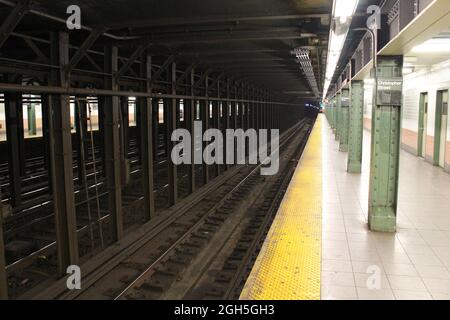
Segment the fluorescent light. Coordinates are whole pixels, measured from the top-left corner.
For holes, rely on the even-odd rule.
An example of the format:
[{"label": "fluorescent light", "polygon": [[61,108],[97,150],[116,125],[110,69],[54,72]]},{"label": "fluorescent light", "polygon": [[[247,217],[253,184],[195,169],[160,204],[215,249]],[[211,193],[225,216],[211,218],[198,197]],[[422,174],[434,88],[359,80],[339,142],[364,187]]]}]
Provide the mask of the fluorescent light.
[{"label": "fluorescent light", "polygon": [[333,9],[333,19],[335,22],[335,28],[331,28],[328,49],[327,65],[325,78],[323,98],[325,98],[338,64],[351,23],[353,15],[354,16],[359,0],[334,0]]},{"label": "fluorescent light", "polygon": [[413,48],[412,51],[414,53],[450,53],[450,38],[435,38],[424,42],[424,43]]}]

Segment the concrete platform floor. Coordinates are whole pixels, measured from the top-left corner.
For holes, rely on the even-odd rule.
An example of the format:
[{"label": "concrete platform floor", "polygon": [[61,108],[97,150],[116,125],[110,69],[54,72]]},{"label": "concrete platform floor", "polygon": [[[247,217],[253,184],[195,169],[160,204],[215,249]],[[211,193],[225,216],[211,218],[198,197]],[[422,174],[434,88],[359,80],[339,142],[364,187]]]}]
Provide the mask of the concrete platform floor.
[{"label": "concrete platform floor", "polygon": [[369,231],[367,223],[369,167],[370,163],[370,133],[364,131],[363,174],[350,174],[346,172],[347,154],[339,151],[337,142],[325,117],[321,115],[317,121],[322,121],[323,149],[323,221],[321,295],[322,299],[400,299],[450,299],[450,175],[403,150],[401,154],[398,217],[398,232],[394,234],[375,233]]}]

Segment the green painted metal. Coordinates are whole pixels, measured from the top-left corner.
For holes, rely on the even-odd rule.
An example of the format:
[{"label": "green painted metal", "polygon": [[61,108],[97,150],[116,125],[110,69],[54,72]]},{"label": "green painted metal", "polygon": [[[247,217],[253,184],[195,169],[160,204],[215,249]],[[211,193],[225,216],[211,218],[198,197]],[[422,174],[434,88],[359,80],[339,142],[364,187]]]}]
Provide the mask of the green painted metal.
[{"label": "green painted metal", "polygon": [[329,122],[332,129],[334,132],[335,127],[334,116],[334,106],[332,101],[330,101],[328,105],[329,118]]},{"label": "green painted metal", "polygon": [[340,97],[341,118],[340,139],[340,143],[339,150],[342,152],[347,152],[348,150],[349,136],[349,107],[350,103],[349,96],[349,89],[342,89],[342,91]]},{"label": "green painted metal", "polygon": [[342,116],[341,115],[341,104],[340,93],[338,93],[335,99],[337,116],[336,114],[336,132],[335,137],[336,141],[340,141],[341,129],[341,125],[342,125],[341,121]]},{"label": "green painted metal", "polygon": [[[371,160],[369,190],[369,226],[372,231],[389,232],[395,232],[396,228],[399,164],[401,124],[401,105],[381,105],[376,99],[376,89],[375,96],[374,107],[372,113],[372,127]],[[402,57],[378,57],[378,78],[401,78],[403,61]]]},{"label": "green painted metal", "polygon": [[362,163],[363,132],[363,112],[364,90],[363,81],[352,81],[350,87],[350,109],[349,132],[349,141],[348,150],[349,152],[347,170],[350,173],[361,173]]},{"label": "green painted metal", "polygon": [[31,135],[32,136],[37,134],[36,119],[36,112],[34,103],[30,103],[27,108],[28,128],[29,135]]},{"label": "green painted metal", "polygon": [[443,124],[443,115],[447,115],[447,111],[443,107],[444,98],[444,94],[447,90],[441,90],[437,92],[435,119],[434,149],[433,164],[436,166],[440,166],[441,143],[446,143],[446,141],[441,141],[441,131],[443,130],[443,126],[447,126],[446,122]]},{"label": "green painted metal", "polygon": [[332,102],[333,114],[333,129],[335,136],[337,133],[337,117],[338,113],[337,106],[335,99],[334,98]]},{"label": "green painted metal", "polygon": [[427,111],[428,107],[426,100],[427,100],[428,93],[421,93],[420,97],[419,110],[419,114],[418,135],[418,142],[417,155],[420,157],[425,156],[424,144],[425,126],[426,128],[425,119],[425,114],[427,114],[428,110]]}]

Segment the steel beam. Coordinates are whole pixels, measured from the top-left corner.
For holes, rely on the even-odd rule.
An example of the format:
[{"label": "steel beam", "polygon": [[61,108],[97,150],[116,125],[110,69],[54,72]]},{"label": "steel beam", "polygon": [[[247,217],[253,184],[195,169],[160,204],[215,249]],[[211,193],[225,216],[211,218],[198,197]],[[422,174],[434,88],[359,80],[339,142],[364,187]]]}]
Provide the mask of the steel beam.
[{"label": "steel beam", "polygon": [[196,63],[192,63],[184,72],[181,76],[177,78],[177,86],[182,84],[185,81],[190,79],[191,71],[196,69],[195,68],[200,64],[197,61]]},{"label": "steel beam", "polygon": [[195,142],[194,129],[194,123],[196,119],[195,91],[194,84],[195,86],[195,80],[194,78],[195,74],[195,70],[193,67],[189,72],[189,74],[186,78],[186,82],[187,92],[191,97],[185,105],[185,114],[186,128],[191,134],[192,139],[191,144],[191,163],[188,170],[189,188],[189,193],[193,193],[196,189],[196,180],[194,155],[196,146]]},{"label": "steel beam", "polygon": [[349,144],[348,148],[349,150],[347,170],[350,173],[361,173],[362,163],[363,132],[363,119],[364,89],[364,85],[362,81],[352,81],[350,87],[350,111],[349,134]]},{"label": "steel beam", "polygon": [[241,23],[246,22],[268,21],[297,20],[318,18],[316,19],[324,18],[328,18],[329,14],[317,13],[305,13],[307,14],[287,15],[273,15],[251,16],[211,16],[190,18],[181,18],[175,19],[171,18],[165,19],[151,19],[139,20],[128,23],[116,23],[108,24],[108,27],[112,29],[121,29],[125,27],[130,28],[139,28],[163,26],[165,27],[186,25],[212,24],[216,23],[237,22]]},{"label": "steel beam", "polygon": [[41,50],[35,43],[32,39],[27,38],[23,38],[24,41],[28,46],[36,55],[41,62],[44,63],[50,63],[50,61],[49,59]]},{"label": "steel beam", "polygon": [[[106,173],[108,193],[108,203],[111,220],[113,236],[114,241],[120,240],[123,236],[123,220],[122,199],[121,166],[121,158],[120,133],[119,129],[120,123],[120,102],[118,96],[104,97],[104,135],[105,151]],[[118,48],[114,46],[105,46],[105,72],[112,74],[117,74],[118,70]],[[105,87],[112,90],[118,90],[119,86],[115,78],[105,78]]]},{"label": "steel beam", "polygon": [[[121,111],[121,145],[124,147],[121,151],[121,161],[126,161],[124,160],[128,158],[129,144],[129,97],[121,97],[120,101]],[[136,107],[137,105],[137,100],[136,102]]]},{"label": "steel beam", "polygon": [[[177,166],[173,162],[171,158],[171,152],[174,148],[175,144],[171,139],[172,132],[176,130],[177,126],[177,98],[172,98],[169,102],[167,110],[166,119],[166,135],[168,150],[167,149],[168,177],[168,205],[172,206],[176,204],[178,200],[178,183]],[[176,63],[171,61],[171,69],[169,74],[171,86],[171,91],[173,95],[176,95],[177,88],[176,85]]]},{"label": "steel beam", "polygon": [[372,132],[371,155],[370,177],[369,184],[369,226],[371,230],[383,232],[395,232],[396,226],[400,148],[401,124],[401,100],[394,104],[384,100],[388,97],[396,97],[400,100],[401,93],[395,91],[395,88],[389,95],[385,92],[378,94],[378,83],[381,79],[385,82],[402,80],[403,57],[379,57],[377,71],[374,107],[372,113]]},{"label": "steel beam", "polygon": [[[81,100],[75,102],[75,116],[74,114],[75,122],[76,135],[77,147],[77,156],[78,178],[78,184],[83,185],[85,181],[86,177],[86,170],[84,160],[83,162],[82,151],[87,158],[88,150],[85,139],[88,137],[87,124],[87,107],[86,103],[83,99],[79,99]],[[82,150],[82,146],[84,146],[84,150]]]},{"label": "steel beam", "polygon": [[[209,129],[210,125],[210,100],[206,99],[201,105],[201,109],[203,126],[203,132],[205,132]],[[204,96],[208,98],[209,96],[209,76],[210,70],[207,70],[202,76],[201,78],[204,82]],[[209,169],[209,165],[207,165],[204,160],[202,160],[203,166],[203,181],[205,185],[209,183],[210,177]],[[207,142],[203,142],[203,146],[202,150],[204,151],[208,144]],[[196,85],[199,85],[198,81]]]},{"label": "steel beam", "polygon": [[[215,129],[220,130],[221,127],[220,122],[220,107],[221,103],[219,99],[218,101],[213,102],[213,121]],[[217,80],[213,83],[216,83],[217,94],[217,98],[220,99],[221,97],[221,92],[220,81]],[[216,177],[220,175],[220,166],[221,166],[218,162],[215,166],[215,175]]]},{"label": "steel beam", "polygon": [[8,298],[8,287],[6,267],[5,254],[4,242],[3,231],[3,208],[1,190],[0,188],[0,300],[7,300]]},{"label": "steel beam", "polygon": [[98,28],[93,30],[92,30],[90,34],[89,35],[75,54],[71,59],[69,63],[66,67],[66,72],[69,73],[74,69],[92,46],[99,37],[105,32],[105,28]]},{"label": "steel beam", "polygon": [[[152,98],[139,98],[138,100],[141,113],[141,136],[142,168],[142,177],[144,197],[145,219],[150,220],[155,214],[154,196],[153,192],[154,186],[153,155],[153,136],[152,127],[153,123]],[[151,64],[152,62],[151,57],[146,54],[142,55],[142,61],[140,73],[140,76],[147,79],[143,85],[140,91],[152,92],[152,83],[151,85],[152,75]]]},{"label": "steel beam", "polygon": [[[140,45],[132,54],[130,57],[120,69],[118,73],[117,74],[117,79],[118,79],[126,74],[127,71],[129,70],[139,57],[142,57],[142,55],[149,45]],[[145,63],[145,62],[146,61],[142,62]]]},{"label": "steel beam", "polygon": [[160,78],[163,74],[174,62],[176,58],[176,56],[174,55],[172,55],[168,57],[158,71],[153,74],[152,78],[152,82],[154,82]]},{"label": "steel beam", "polygon": [[24,16],[28,13],[31,8],[32,4],[32,0],[22,0],[24,1],[19,1],[6,18],[3,22],[0,28],[0,48],[1,48]]},{"label": "steel beam", "polygon": [[[51,110],[51,106],[49,102],[49,95],[42,95],[42,130],[44,142],[44,155],[45,167],[48,173],[48,177],[52,177],[52,169],[53,171],[51,158],[50,154],[51,146],[51,136],[49,128],[50,128],[50,123],[52,120]],[[52,187],[51,178],[49,178],[48,184],[49,188],[49,193],[52,194]]]},{"label": "steel beam", "polygon": [[15,93],[5,93],[4,98],[6,122],[6,127],[7,141],[9,164],[8,162],[9,174],[10,204],[14,207],[18,206],[22,203],[21,194],[21,158],[20,141],[21,137],[20,132],[20,124],[23,120],[20,111],[22,108],[22,99],[21,94]]},{"label": "steel beam", "polygon": [[[58,270],[60,275],[65,274],[68,266],[78,264],[79,260],[77,229],[73,179],[73,173],[70,110],[70,97],[66,93],[61,95],[51,96],[49,102],[52,109],[53,121],[50,121],[51,148],[50,150],[52,162],[52,177],[53,201],[55,217],[56,233],[58,252]],[[51,48],[51,59],[53,64],[62,66],[64,68],[69,62],[69,37],[67,33],[59,32],[61,33],[52,33],[51,38],[52,43]],[[68,86],[69,82],[68,75],[62,68],[58,71],[53,72],[50,76],[50,81],[53,85]]]},{"label": "steel beam", "polygon": [[[226,135],[226,130],[230,128],[230,120],[231,116],[230,112],[231,108],[231,102],[229,101],[231,94],[231,90],[230,85],[231,85],[229,77],[226,81],[226,98],[227,100],[225,101],[223,106],[224,110],[224,125],[223,132],[225,137]],[[225,141],[224,143],[224,156],[225,170],[229,170],[229,166],[226,160],[226,158],[228,151],[227,143]]]},{"label": "steel beam", "polygon": [[347,89],[342,89],[340,96],[341,119],[340,128],[340,143],[339,150],[343,152],[347,152],[348,150],[349,132],[349,109],[350,105],[349,90]]}]

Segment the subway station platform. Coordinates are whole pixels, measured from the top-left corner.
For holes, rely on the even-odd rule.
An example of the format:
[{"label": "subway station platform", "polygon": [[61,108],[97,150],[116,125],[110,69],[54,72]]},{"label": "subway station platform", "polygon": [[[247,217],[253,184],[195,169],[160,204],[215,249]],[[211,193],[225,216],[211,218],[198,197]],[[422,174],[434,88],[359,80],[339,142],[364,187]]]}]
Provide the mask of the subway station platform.
[{"label": "subway station platform", "polygon": [[325,116],[319,115],[313,132],[274,222],[241,296],[243,300],[289,299],[312,300],[324,299],[328,300],[421,299],[450,299],[450,185],[450,176],[442,170],[402,150],[400,160],[400,176],[396,233],[382,233],[370,231],[368,225],[368,197],[370,166],[370,132],[364,131],[362,174],[347,174],[347,153],[339,151],[339,145]]}]

